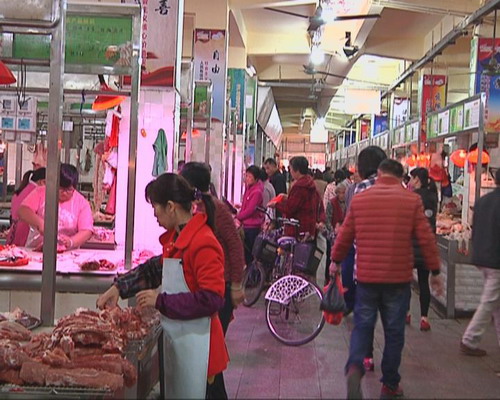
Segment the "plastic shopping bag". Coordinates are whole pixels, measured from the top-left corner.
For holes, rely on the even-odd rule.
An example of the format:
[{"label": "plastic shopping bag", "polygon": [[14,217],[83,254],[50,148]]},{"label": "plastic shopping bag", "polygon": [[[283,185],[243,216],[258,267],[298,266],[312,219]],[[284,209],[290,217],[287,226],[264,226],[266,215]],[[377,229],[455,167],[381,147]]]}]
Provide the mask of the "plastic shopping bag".
[{"label": "plastic shopping bag", "polygon": [[338,273],[331,277],[329,285],[324,288],[324,295],[319,308],[322,310],[326,322],[333,325],[339,325],[342,321],[343,315],[346,309],[346,306],[343,294],[343,286],[339,275]]}]

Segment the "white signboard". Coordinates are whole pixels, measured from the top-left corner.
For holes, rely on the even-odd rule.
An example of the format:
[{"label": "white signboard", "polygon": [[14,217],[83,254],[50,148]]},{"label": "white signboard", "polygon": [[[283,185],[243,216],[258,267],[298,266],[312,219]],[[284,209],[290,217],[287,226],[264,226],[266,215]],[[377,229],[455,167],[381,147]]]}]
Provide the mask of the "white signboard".
[{"label": "white signboard", "polygon": [[471,102],[464,104],[464,129],[469,129],[479,127],[480,109],[480,98]]},{"label": "white signboard", "polygon": [[450,112],[451,111],[447,110],[438,114],[438,135],[445,135],[449,133]]}]

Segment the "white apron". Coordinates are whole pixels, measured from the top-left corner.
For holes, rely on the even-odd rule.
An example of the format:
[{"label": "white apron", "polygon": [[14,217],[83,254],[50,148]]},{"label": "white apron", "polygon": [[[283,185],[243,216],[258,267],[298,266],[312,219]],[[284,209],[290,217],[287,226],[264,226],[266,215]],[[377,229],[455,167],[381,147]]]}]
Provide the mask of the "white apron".
[{"label": "white apron", "polygon": [[[206,395],[207,376],[210,339],[210,317],[205,317],[187,321],[170,319],[162,315],[161,322],[164,333],[164,347],[165,395],[166,399],[204,399]],[[174,294],[190,292],[185,280],[182,265],[182,259],[164,259],[162,283],[162,292],[169,294]]]}]

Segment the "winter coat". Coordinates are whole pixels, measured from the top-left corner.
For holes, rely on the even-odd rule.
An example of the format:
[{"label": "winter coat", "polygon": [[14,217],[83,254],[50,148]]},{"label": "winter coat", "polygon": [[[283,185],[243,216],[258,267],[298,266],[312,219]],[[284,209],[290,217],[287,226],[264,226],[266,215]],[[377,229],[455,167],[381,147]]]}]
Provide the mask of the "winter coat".
[{"label": "winter coat", "polygon": [[237,218],[242,224],[244,228],[260,228],[264,220],[265,214],[256,209],[256,207],[262,207],[264,187],[262,181],[258,181],[250,187],[247,187],[244,194],[241,208],[237,216]]},{"label": "winter coat", "polygon": [[497,187],[494,191],[484,196],[477,200],[474,209],[474,214],[472,230],[472,264],[478,266],[496,269],[500,269],[500,187]]},{"label": "winter coat", "polygon": [[[223,299],[225,292],[224,267],[224,256],[223,251],[212,230],[206,223],[207,219],[205,214],[201,213],[195,215],[183,229],[175,240],[175,231],[167,232],[159,238],[163,246],[163,258],[181,258],[185,281],[192,294],[202,291],[210,291]],[[229,359],[225,344],[224,335],[218,314],[216,311],[211,317],[208,376],[216,375],[226,369]],[[158,296],[156,307],[160,310],[164,308],[168,309],[168,295],[163,293]]]},{"label": "winter coat", "polygon": [[407,283],[411,281],[413,276],[413,253],[412,238],[416,237],[424,255],[426,267],[430,270],[439,270],[440,262],[435,236],[425,216],[422,201],[418,195],[403,188],[397,178],[386,176],[378,178],[373,187],[353,197],[349,211],[337,237],[332,253],[332,261],[339,263],[346,257],[355,239],[357,251],[357,280],[362,283]]},{"label": "winter coat", "polygon": [[[436,232],[436,220],[438,204],[438,198],[437,193],[432,192],[427,188],[421,188],[414,191],[419,194],[422,200],[424,208],[424,213],[428,220],[434,233]],[[413,239],[414,251],[414,263],[415,267],[420,268],[424,268],[425,266],[424,258],[421,250],[415,238]]]},{"label": "winter coat", "polygon": [[[314,238],[316,234],[316,224],[319,222],[325,222],[325,212],[322,199],[317,191],[313,178],[307,175],[304,175],[294,183],[286,200],[276,205],[276,209],[280,212],[287,218],[297,219],[300,223],[299,232],[302,233],[308,232]],[[294,229],[287,228],[285,234],[294,236]]]}]

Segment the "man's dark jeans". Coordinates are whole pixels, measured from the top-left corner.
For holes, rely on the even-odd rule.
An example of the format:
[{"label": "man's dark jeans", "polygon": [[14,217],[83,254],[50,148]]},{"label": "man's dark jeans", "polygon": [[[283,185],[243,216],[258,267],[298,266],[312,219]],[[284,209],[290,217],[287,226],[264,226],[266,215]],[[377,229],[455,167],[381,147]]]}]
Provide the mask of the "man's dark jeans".
[{"label": "man's dark jeans", "polygon": [[398,386],[401,378],[398,371],[400,365],[405,336],[405,319],[410,298],[410,283],[404,284],[364,284],[358,282],[354,312],[354,328],[351,335],[350,353],[346,368],[346,373],[351,366],[355,366],[364,374],[363,360],[366,356],[373,339],[373,333],[377,318],[377,312],[380,311],[381,319],[384,328],[385,344],[382,362],[382,383],[394,389]]}]

